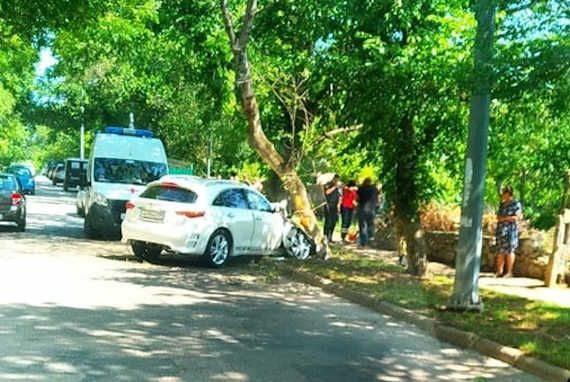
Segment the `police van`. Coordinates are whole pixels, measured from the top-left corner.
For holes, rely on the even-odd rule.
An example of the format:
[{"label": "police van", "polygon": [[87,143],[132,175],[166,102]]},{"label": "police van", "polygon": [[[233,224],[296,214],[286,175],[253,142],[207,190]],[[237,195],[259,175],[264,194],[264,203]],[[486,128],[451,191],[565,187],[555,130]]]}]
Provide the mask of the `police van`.
[{"label": "police van", "polygon": [[109,237],[120,236],[121,223],[126,210],[125,203],[143,191],[147,183],[158,179],[168,173],[168,164],[164,147],[160,139],[154,137],[151,131],[131,128],[107,127],[104,133],[98,133],[95,138],[87,165],[87,178],[82,186],[86,187],[84,195],[83,212],[85,216],[84,221],[84,232],[88,238]]}]

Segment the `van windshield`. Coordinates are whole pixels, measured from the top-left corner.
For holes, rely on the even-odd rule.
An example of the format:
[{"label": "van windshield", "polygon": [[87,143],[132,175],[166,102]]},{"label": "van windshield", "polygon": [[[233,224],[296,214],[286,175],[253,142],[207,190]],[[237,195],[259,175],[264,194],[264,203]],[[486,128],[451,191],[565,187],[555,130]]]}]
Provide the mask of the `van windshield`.
[{"label": "van windshield", "polygon": [[150,182],[156,180],[165,175],[167,171],[166,164],[162,163],[133,160],[128,159],[106,158],[95,158],[94,163],[94,181],[99,182],[133,184],[145,185]]}]

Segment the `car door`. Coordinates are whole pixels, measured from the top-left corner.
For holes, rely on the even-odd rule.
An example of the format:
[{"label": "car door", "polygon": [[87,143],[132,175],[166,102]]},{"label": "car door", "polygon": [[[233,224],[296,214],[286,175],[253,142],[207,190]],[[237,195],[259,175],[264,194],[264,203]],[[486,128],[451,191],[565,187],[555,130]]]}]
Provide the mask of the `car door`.
[{"label": "car door", "polygon": [[242,254],[251,252],[252,244],[251,242],[254,231],[254,218],[252,210],[250,210],[246,197],[242,189],[238,188],[232,188],[221,191],[212,204],[221,212],[221,217],[223,226],[229,229],[233,240],[233,248],[234,254]]},{"label": "car door", "polygon": [[263,254],[270,253],[281,245],[281,235],[283,223],[283,218],[279,213],[275,213],[271,206],[263,196],[256,192],[251,190],[246,190],[246,193],[249,205],[253,212],[255,225],[252,241],[252,249],[258,253]]}]

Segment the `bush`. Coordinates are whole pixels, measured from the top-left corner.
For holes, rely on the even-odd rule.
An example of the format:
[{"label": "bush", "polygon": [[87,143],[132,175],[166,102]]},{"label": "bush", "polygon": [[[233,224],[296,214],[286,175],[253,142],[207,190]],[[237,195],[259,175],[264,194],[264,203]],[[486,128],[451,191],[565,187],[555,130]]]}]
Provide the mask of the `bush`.
[{"label": "bush", "polygon": [[426,231],[443,231],[450,232],[458,230],[460,218],[460,210],[458,206],[444,206],[433,201],[428,204],[420,207],[420,220],[422,228]]}]

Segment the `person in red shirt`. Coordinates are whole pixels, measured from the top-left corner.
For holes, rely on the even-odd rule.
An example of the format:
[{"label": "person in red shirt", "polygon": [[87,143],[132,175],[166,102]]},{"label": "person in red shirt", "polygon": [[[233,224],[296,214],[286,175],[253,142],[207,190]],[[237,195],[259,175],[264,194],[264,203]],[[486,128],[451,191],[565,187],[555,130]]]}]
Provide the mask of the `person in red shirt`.
[{"label": "person in red shirt", "polygon": [[350,180],[342,189],[341,212],[341,237],[344,242],[352,221],[353,212],[355,207],[355,201],[357,194],[358,189],[354,180]]}]

